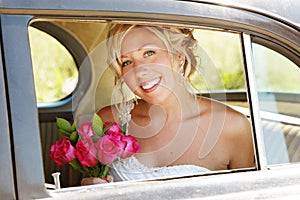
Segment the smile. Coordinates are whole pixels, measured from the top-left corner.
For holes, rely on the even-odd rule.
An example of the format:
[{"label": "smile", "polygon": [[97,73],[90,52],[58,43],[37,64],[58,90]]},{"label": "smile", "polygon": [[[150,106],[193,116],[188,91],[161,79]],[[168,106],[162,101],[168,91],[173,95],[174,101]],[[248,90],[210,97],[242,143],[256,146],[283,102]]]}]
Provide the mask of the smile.
[{"label": "smile", "polygon": [[142,84],[141,83],[141,87],[144,91],[149,92],[153,91],[159,84],[161,80],[161,78],[159,77],[149,82],[146,82]]}]

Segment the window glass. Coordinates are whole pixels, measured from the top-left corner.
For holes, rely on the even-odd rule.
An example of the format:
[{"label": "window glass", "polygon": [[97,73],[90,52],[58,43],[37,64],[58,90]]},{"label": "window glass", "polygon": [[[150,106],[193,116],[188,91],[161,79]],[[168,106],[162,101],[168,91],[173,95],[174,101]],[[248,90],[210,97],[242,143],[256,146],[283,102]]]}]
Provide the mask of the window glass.
[{"label": "window glass", "polygon": [[[196,29],[193,34],[198,41],[199,45],[203,50],[205,55],[201,57],[201,66],[205,68],[206,64],[211,69],[205,76],[204,80],[197,78],[195,80],[195,85],[201,89],[201,93],[204,94],[208,93],[212,97],[224,101],[230,105],[237,106],[248,107],[246,95],[243,60],[242,53],[240,36],[238,33],[201,29]],[[211,67],[216,70],[212,72]],[[224,95],[219,95],[221,93]]]},{"label": "window glass", "polygon": [[29,27],[29,37],[31,52],[33,66],[36,95],[37,102],[53,102],[58,101],[68,96],[75,89],[78,79],[78,70],[75,63],[73,58],[69,51],[59,42],[54,38],[48,34],[44,32],[33,27]]},{"label": "window glass", "polygon": [[300,92],[300,81],[299,77],[300,73],[299,67],[291,61],[282,55],[270,49],[258,44],[253,43],[253,46],[255,59],[254,60],[256,68],[256,78],[259,91],[282,92]]},{"label": "window glass", "polygon": [[215,86],[215,89],[220,90],[245,90],[245,84],[243,63],[240,38],[239,34],[232,33],[219,31],[207,30],[198,29],[194,32],[195,37],[199,42],[199,44],[204,50],[208,55],[211,60],[218,71],[222,80],[222,86]]},{"label": "window glass", "polygon": [[267,156],[268,164],[276,164],[300,161],[300,148],[298,148],[300,141],[299,132],[300,134],[300,106],[299,102],[300,82],[300,70],[298,66],[282,55],[270,49],[258,44],[253,44],[253,53],[255,70],[256,82],[259,94],[259,104],[261,111],[263,129]]}]

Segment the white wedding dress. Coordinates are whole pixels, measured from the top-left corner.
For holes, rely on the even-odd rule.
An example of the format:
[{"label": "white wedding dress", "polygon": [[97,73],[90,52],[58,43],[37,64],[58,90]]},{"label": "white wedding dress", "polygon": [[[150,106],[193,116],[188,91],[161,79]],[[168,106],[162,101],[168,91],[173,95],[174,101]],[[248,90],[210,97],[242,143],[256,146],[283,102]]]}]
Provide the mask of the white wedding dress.
[{"label": "white wedding dress", "polygon": [[209,171],[208,169],[194,165],[181,165],[161,167],[148,167],[141,163],[132,155],[130,158],[117,160],[112,164],[109,172],[113,177],[114,181],[118,181],[139,180],[143,180],[159,178],[163,178],[193,175],[205,173]]},{"label": "white wedding dress", "polygon": [[[132,156],[126,159],[121,159],[117,160],[111,164],[111,167],[108,173],[113,176],[114,181],[142,180],[173,177],[186,176],[205,173],[209,171],[208,169],[199,166],[193,165],[180,165],[160,167],[150,167],[146,166],[138,161],[134,156]],[[122,126],[125,124],[128,126],[130,119],[131,121],[131,116],[130,112],[135,107],[133,101],[128,101],[124,107],[118,109],[118,111],[123,110],[119,116]],[[127,127],[126,130],[127,133]]]}]

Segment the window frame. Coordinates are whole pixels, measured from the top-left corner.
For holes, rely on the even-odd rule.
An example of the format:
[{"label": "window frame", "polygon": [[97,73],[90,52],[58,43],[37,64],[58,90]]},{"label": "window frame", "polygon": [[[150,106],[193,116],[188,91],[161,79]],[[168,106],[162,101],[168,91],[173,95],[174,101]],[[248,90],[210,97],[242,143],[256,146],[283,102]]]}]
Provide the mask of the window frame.
[{"label": "window frame", "polygon": [[251,36],[250,34],[242,33],[243,56],[244,62],[245,73],[247,86],[247,93],[249,104],[250,118],[252,126],[253,138],[255,146],[255,155],[258,170],[267,170],[267,163],[265,147],[263,137],[262,125],[260,120],[261,118],[259,110],[259,106],[258,95],[256,84],[253,61]]},{"label": "window frame", "polygon": [[16,197],[14,182],[15,174],[14,175],[13,164],[14,157],[13,150],[13,144],[11,141],[12,139],[10,135],[10,125],[9,114],[8,99],[8,95],[6,91],[6,82],[5,73],[3,69],[2,50],[2,41],[0,44],[1,48],[1,52],[0,57],[1,60],[0,65],[1,66],[0,73],[0,111],[0,125],[1,129],[0,134],[0,148],[2,168],[0,171],[0,189],[1,187],[0,194],[1,198],[8,199],[15,199]]},{"label": "window frame", "polygon": [[[166,2],[162,1],[153,1],[133,2],[124,0],[116,1],[112,3],[104,1],[100,4],[99,1],[94,0],[86,4],[80,1],[75,5],[73,1],[68,0],[63,3],[61,1],[53,2],[41,1],[28,5],[21,1],[6,1],[2,3],[1,16],[2,40],[4,77],[6,77],[6,86],[7,108],[7,121],[11,122],[3,125],[12,137],[9,144],[7,143],[8,137],[4,142],[6,150],[10,150],[9,146],[13,144],[11,153],[13,158],[10,163],[14,166],[7,171],[14,171],[15,177],[14,181],[15,187],[15,191],[10,191],[11,196],[17,196],[18,199],[23,199],[47,197],[50,194],[44,189],[41,151],[39,144],[38,117],[35,98],[27,29],[27,25],[33,16],[45,16],[52,17],[54,16],[80,18],[92,18],[94,17],[102,19],[116,21],[120,19],[129,21],[133,19],[144,20],[148,22],[185,24],[209,26],[216,28],[221,28],[230,29],[248,33],[243,35],[248,55],[245,62],[251,62],[251,55],[249,51],[249,37],[253,35],[258,35],[264,39],[277,40],[279,44],[293,52],[295,57],[299,56],[297,41],[300,41],[296,37],[299,29],[291,26],[283,20],[275,21],[276,17],[270,18],[268,16],[239,9],[206,3],[181,1]],[[254,135],[261,134],[261,127],[259,122],[253,120]],[[250,96],[251,101],[249,105],[258,100],[253,94],[256,90],[255,86],[251,86]],[[251,117],[256,118],[254,114],[260,111],[257,107],[251,107]],[[248,80],[251,76],[247,72],[251,63],[246,64],[246,76]],[[264,161],[259,161],[259,169],[265,169]],[[276,29],[285,30],[280,35],[276,34]],[[19,66],[23,66],[22,73],[13,73],[19,70]],[[28,159],[28,155],[22,149],[28,150],[32,159]],[[36,164],[32,170],[32,163]],[[9,155],[5,158],[10,161]],[[261,138],[255,139],[263,142]],[[26,93],[22,92],[26,87]],[[1,189],[1,196],[4,190]],[[176,15],[176,20],[172,19]],[[22,105],[26,105],[25,110]],[[6,121],[1,119],[1,123]],[[256,151],[260,152],[260,147]],[[5,179],[6,183],[10,179]],[[258,158],[262,159],[263,155]],[[182,9],[174,9],[179,7]],[[20,48],[13,48],[16,46]],[[250,80],[247,81],[251,84]]]},{"label": "window frame", "polygon": [[2,36],[4,68],[7,87],[9,121],[10,121],[9,135],[11,135],[10,144],[13,144],[12,154],[13,160],[14,181],[15,195],[17,199],[26,199],[46,197],[48,194],[44,186],[44,182],[41,151],[36,103],[31,60],[30,55],[27,25],[32,16],[1,15],[1,24]]}]

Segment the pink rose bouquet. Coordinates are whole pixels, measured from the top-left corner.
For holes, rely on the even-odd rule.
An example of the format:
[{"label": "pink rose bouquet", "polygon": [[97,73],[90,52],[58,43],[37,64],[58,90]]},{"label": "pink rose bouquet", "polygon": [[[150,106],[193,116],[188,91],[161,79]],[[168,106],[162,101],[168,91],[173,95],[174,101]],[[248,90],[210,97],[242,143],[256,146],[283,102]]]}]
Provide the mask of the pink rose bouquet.
[{"label": "pink rose bouquet", "polygon": [[83,122],[78,129],[75,123],[72,124],[63,118],[57,118],[58,133],[62,136],[62,140],[58,141],[50,147],[50,158],[59,166],[63,166],[69,164],[75,169],[87,174],[92,177],[106,178],[110,164],[117,159],[124,159],[129,157],[140,151],[140,145],[133,136],[127,135],[126,136],[119,124],[112,122],[107,122],[103,123],[101,118],[96,114],[95,114],[92,122]]}]

